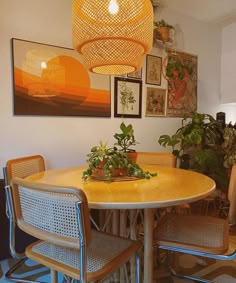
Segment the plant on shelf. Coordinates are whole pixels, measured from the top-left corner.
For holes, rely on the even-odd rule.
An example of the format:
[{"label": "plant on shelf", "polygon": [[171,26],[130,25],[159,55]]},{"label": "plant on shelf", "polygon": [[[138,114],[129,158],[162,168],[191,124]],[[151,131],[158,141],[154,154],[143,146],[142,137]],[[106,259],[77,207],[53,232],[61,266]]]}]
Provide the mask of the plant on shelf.
[{"label": "plant on shelf", "polygon": [[149,171],[145,171],[137,164],[131,161],[127,156],[126,152],[119,150],[115,147],[109,148],[104,142],[100,142],[99,146],[94,146],[91,150],[91,152],[87,155],[88,157],[87,161],[89,166],[83,173],[82,179],[87,180],[91,176],[96,176],[100,177],[105,180],[110,181],[112,180],[112,177],[123,176],[133,176],[139,178],[144,178],[148,179],[158,174],[154,173],[150,173]]},{"label": "plant on shelf", "polygon": [[190,117],[185,117],[182,121],[182,126],[178,129],[174,135],[161,135],[158,140],[159,144],[165,147],[169,146],[172,147],[172,152],[177,158],[180,168],[192,170],[205,174],[215,180],[218,188],[226,188],[228,185],[228,179],[226,169],[223,164],[224,155],[224,151],[222,147],[223,137],[223,131],[221,126],[211,115],[192,112]]},{"label": "plant on shelf", "polygon": [[163,19],[162,20],[155,22],[154,23],[154,28],[155,26],[154,33],[154,38],[162,40],[164,43],[170,40],[170,32],[171,28],[173,30],[175,29],[174,26],[173,26],[169,24]]}]

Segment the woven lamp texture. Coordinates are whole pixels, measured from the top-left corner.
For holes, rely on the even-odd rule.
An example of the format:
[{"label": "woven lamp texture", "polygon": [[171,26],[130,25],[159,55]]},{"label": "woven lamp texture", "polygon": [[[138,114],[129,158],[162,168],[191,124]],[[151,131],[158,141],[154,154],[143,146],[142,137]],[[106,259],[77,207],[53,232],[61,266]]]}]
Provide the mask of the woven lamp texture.
[{"label": "woven lamp texture", "polygon": [[90,72],[105,74],[121,74],[133,72],[141,68],[142,66],[144,55],[147,54],[152,47],[153,37],[153,9],[150,0],[74,0],[72,8],[72,30],[73,46],[75,50],[84,56],[84,65]]}]

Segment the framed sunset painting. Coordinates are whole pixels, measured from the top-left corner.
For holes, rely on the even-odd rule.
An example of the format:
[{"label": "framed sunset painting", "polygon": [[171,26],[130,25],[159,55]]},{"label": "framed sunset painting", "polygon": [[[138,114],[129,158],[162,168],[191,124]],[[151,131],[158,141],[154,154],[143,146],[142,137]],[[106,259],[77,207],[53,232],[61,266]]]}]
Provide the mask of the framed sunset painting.
[{"label": "framed sunset painting", "polygon": [[74,116],[107,117],[111,117],[110,81],[110,77],[105,75],[92,74],[85,69],[83,65],[82,56],[72,49],[18,39],[12,38],[13,73],[14,109],[14,115],[34,115],[57,116]]}]

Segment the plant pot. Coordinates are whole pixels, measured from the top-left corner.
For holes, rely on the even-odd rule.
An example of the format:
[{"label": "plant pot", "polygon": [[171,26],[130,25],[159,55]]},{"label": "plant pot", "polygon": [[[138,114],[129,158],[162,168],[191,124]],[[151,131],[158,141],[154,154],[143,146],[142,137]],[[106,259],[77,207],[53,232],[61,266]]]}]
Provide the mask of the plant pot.
[{"label": "plant pot", "polygon": [[[107,161],[108,160],[105,160],[101,161],[98,167],[98,169],[96,169],[93,173],[93,175],[98,177],[105,178],[105,174],[103,168],[103,167]],[[114,173],[113,171],[112,177],[125,176],[127,176],[127,170],[124,168],[115,168]]]},{"label": "plant pot", "polygon": [[168,41],[169,39],[169,28],[167,27],[159,27],[158,26],[157,31],[159,35],[157,36],[161,38],[161,39],[164,43]]},{"label": "plant pot", "polygon": [[[118,168],[116,169],[115,169],[112,175],[112,177],[127,176],[127,170],[124,168]],[[97,177],[105,178],[105,174],[102,168],[97,168],[99,169],[96,169],[93,173],[94,176],[99,176]]]},{"label": "plant pot", "polygon": [[134,151],[135,152],[127,152],[127,157],[134,163],[136,163],[137,158],[138,154],[138,153]]}]

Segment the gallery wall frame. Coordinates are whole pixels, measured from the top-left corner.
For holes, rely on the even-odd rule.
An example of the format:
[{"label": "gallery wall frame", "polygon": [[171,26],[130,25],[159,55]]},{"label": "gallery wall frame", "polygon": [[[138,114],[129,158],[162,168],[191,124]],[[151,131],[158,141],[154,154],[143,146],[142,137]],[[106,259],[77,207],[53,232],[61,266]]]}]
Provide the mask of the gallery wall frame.
[{"label": "gallery wall frame", "polygon": [[162,61],[162,57],[151,55],[147,54],[149,55],[146,55],[146,84],[158,85],[159,87],[161,84],[161,79]]},{"label": "gallery wall frame", "polygon": [[114,117],[140,118],[141,118],[142,98],[142,81],[140,80],[127,78],[115,77],[114,80]]},{"label": "gallery wall frame", "polygon": [[166,112],[166,100],[167,90],[165,89],[153,87],[147,87],[146,92],[146,110],[145,115],[148,116],[165,116]]},{"label": "gallery wall frame", "polygon": [[142,77],[142,68],[134,72],[128,73],[127,76],[129,78],[140,79],[141,81]]},{"label": "gallery wall frame", "polygon": [[21,115],[58,116],[77,116],[100,117],[111,117],[110,77],[105,75],[99,75],[90,73],[83,67],[83,57],[72,49],[22,39],[12,38],[13,87],[14,109],[14,115]]}]

